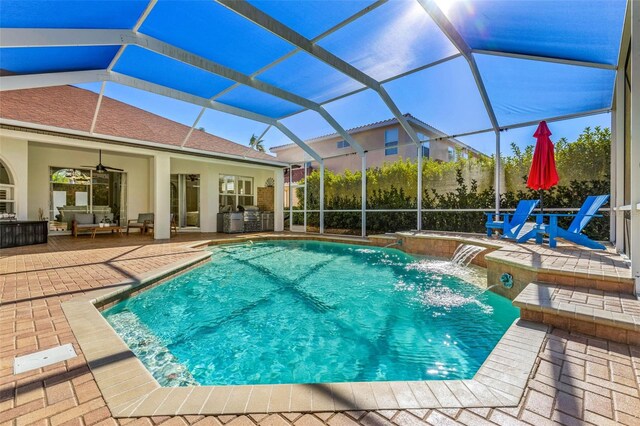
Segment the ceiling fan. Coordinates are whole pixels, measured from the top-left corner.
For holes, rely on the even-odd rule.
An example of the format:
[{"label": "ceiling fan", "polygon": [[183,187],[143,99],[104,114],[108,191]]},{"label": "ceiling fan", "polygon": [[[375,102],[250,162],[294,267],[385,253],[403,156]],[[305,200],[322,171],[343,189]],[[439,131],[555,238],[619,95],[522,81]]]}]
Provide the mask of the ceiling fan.
[{"label": "ceiling fan", "polygon": [[[99,150],[99,162],[95,167],[95,171],[101,173],[107,172],[111,170],[120,171],[124,171],[123,169],[106,166],[103,165],[101,161],[101,150]],[[95,166],[81,166],[84,167],[88,167],[92,168]]]}]

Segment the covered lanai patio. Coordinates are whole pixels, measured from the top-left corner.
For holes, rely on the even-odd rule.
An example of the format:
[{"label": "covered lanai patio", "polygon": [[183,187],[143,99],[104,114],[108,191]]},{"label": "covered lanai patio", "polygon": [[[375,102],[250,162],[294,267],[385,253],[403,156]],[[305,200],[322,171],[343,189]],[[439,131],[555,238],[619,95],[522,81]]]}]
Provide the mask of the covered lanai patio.
[{"label": "covered lanai patio", "polygon": [[[492,141],[494,202],[477,210],[502,212],[501,193],[505,180],[500,160],[509,130],[609,113],[611,117],[610,243],[605,254],[541,247],[530,249],[510,245],[496,249],[489,260],[504,265],[518,258],[527,266],[527,279],[546,283],[522,292],[521,306],[540,304],[557,312],[560,304],[586,305],[575,309],[608,309],[637,320],[636,302],[640,291],[640,3],[636,1],[538,2],[426,0],[330,1],[145,1],[61,2],[6,0],[0,6],[0,110],[5,96],[34,89],[100,84],[86,127],[58,125],[5,116],[0,117],[0,163],[11,175],[0,187],[8,196],[5,201],[20,220],[33,219],[41,205],[30,201],[34,186],[33,162],[44,162],[55,145],[58,159],[70,151],[82,162],[101,148],[117,166],[140,171],[144,183],[131,189],[133,198],[144,198],[137,210],[155,213],[154,239],[135,235],[126,240],[77,240],[54,236],[47,245],[1,252],[3,344],[0,383],[0,420],[17,423],[125,424],[133,414],[143,423],[281,424],[487,424],[639,424],[640,352],[631,332],[617,341],[577,330],[560,317],[542,321],[543,312],[531,309],[522,319],[554,325],[543,333],[515,404],[465,403],[470,388],[433,387],[433,400],[419,409],[402,398],[420,400],[417,389],[399,387],[370,391],[368,403],[350,386],[348,399],[341,399],[343,388],[329,387],[316,394],[318,405],[305,409],[290,404],[307,388],[288,388],[288,395],[268,394],[264,411],[249,409],[254,389],[224,389],[225,403],[215,411],[203,410],[213,392],[164,390],[161,401],[134,392],[132,399],[94,377],[87,364],[96,362],[89,336],[78,334],[79,306],[64,308],[62,303],[97,290],[104,296],[114,287],[158,279],[166,269],[191,267],[202,260],[200,248],[223,238],[215,232],[214,216],[223,202],[217,176],[249,176],[253,186],[273,178],[274,238],[291,237],[294,214],[300,216],[306,233],[308,216],[319,215],[318,238],[385,245],[384,236],[376,242],[367,230],[367,218],[377,213],[412,214],[411,235],[393,235],[408,244],[434,246],[444,254],[458,242],[455,237],[430,234],[423,218],[433,212],[423,207],[423,151],[432,140],[490,135]],[[368,153],[346,129],[355,125],[349,115],[349,99],[364,98],[382,106],[397,121],[408,139],[395,144],[417,151],[416,207],[390,210],[367,202]],[[188,104],[193,117],[170,147],[149,139],[118,137],[99,124],[110,112],[108,93],[121,86]],[[334,157],[322,156],[305,139],[295,118],[303,114],[318,127],[340,135],[361,166],[359,209],[341,209],[328,204],[325,195],[325,162]],[[252,151],[215,151],[197,133],[211,110],[262,124],[258,138],[275,133],[295,143],[302,150],[298,161],[286,163]],[[181,233],[171,240],[172,208],[168,191],[173,173],[192,174],[196,168],[203,177],[199,232]],[[12,370],[12,357],[70,341],[75,342],[81,357],[16,377]],[[443,127],[439,136],[424,139],[404,114],[419,107],[422,113],[465,117],[457,125]],[[304,197],[301,210],[293,210],[293,171],[309,164],[319,170],[318,208],[310,206],[307,183],[297,186]],[[325,216],[338,213],[356,213],[360,219],[359,238],[332,237],[325,230]],[[421,104],[427,86],[466,89]],[[434,81],[432,73],[453,65],[464,77],[459,81]],[[539,330],[512,337],[513,351],[527,339],[536,341]],[[608,299],[622,280],[631,284],[615,304]],[[589,294],[588,282],[617,283]],[[549,282],[544,275],[556,267],[564,278]],[[414,97],[407,96],[407,81],[416,87]],[[567,293],[565,285],[582,288]],[[260,238],[253,234],[235,239]],[[424,242],[409,239],[418,234]],[[287,184],[289,201],[283,199]]]}]

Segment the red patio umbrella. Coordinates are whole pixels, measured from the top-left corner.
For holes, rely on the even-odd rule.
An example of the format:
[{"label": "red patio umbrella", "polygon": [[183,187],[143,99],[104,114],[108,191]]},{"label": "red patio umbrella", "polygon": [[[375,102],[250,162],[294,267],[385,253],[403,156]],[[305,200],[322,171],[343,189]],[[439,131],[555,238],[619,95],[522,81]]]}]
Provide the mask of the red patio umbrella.
[{"label": "red patio umbrella", "polygon": [[537,139],[532,162],[527,182],[527,187],[540,192],[540,206],[542,211],[543,207],[542,198],[542,191],[549,189],[558,183],[559,179],[556,168],[554,154],[554,146],[549,137],[551,133],[545,121],[541,121],[536,131],[533,136]]}]

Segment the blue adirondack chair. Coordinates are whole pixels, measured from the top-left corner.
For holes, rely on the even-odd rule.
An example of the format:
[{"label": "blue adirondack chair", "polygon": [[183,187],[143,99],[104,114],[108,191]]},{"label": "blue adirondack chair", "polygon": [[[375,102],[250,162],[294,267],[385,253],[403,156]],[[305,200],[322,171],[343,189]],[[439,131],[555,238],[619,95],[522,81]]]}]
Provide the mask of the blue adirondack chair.
[{"label": "blue adirondack chair", "polygon": [[[524,242],[531,238],[536,237],[537,242],[541,244],[543,235],[548,235],[549,239],[549,246],[554,249],[557,245],[556,238],[561,238],[579,245],[594,249],[605,249],[604,245],[592,240],[582,233],[583,230],[593,217],[603,217],[597,214],[598,210],[608,201],[610,195],[600,195],[596,196],[588,196],[577,214],[544,214],[549,217],[549,224],[544,224],[539,219],[534,229],[520,237],[517,241]],[[559,228],[557,222],[558,217],[575,217],[567,229]],[[541,214],[537,217],[541,219]]]},{"label": "blue adirondack chair", "polygon": [[[494,230],[502,230],[502,238],[513,239],[518,239],[518,237],[531,231],[535,224],[526,222],[528,218],[538,204],[540,200],[520,200],[514,213],[502,213],[498,214],[492,213],[484,213],[487,217],[487,221],[485,225],[487,229],[487,236],[491,237]],[[494,216],[502,217],[502,220],[494,220]]]}]

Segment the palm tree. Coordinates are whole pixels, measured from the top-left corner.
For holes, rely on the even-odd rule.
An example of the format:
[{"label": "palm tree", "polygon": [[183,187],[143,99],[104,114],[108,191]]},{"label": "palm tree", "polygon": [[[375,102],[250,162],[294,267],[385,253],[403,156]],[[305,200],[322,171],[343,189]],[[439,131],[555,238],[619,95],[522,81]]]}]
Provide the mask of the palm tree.
[{"label": "palm tree", "polygon": [[254,134],[252,134],[252,135],[249,142],[249,146],[253,149],[260,152],[265,152],[265,149],[263,145],[263,139],[258,139],[258,137]]}]

